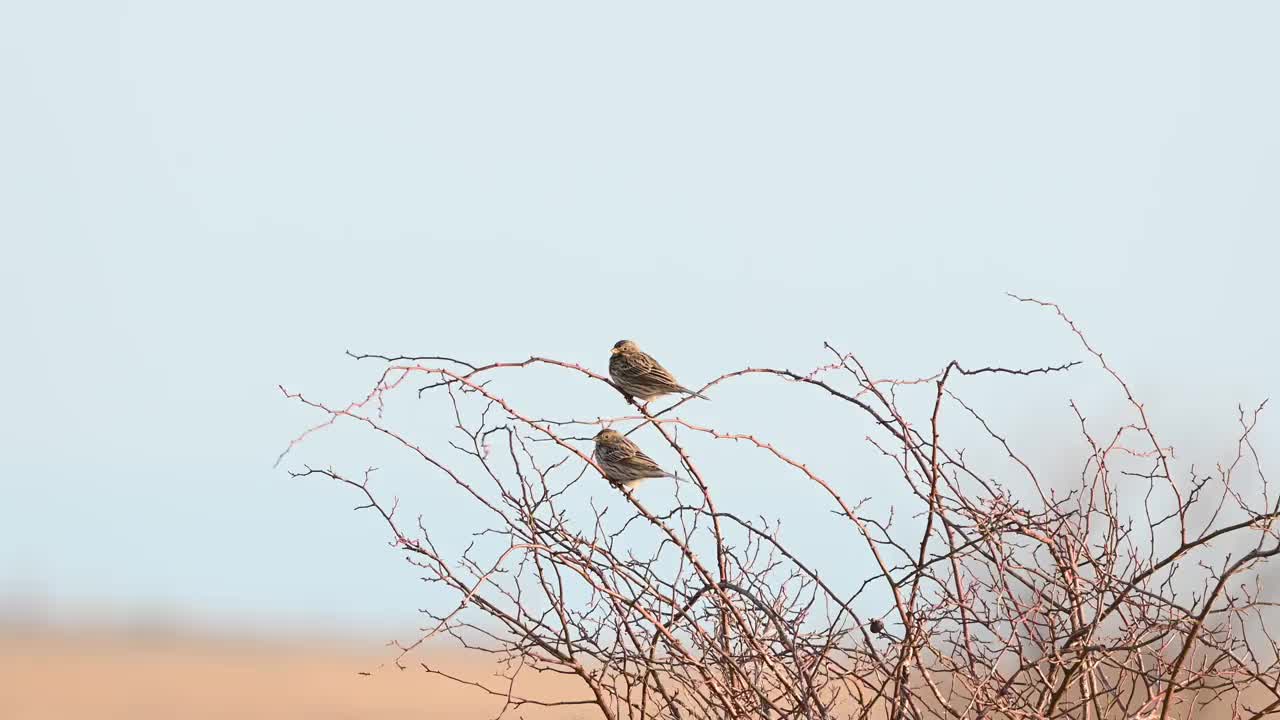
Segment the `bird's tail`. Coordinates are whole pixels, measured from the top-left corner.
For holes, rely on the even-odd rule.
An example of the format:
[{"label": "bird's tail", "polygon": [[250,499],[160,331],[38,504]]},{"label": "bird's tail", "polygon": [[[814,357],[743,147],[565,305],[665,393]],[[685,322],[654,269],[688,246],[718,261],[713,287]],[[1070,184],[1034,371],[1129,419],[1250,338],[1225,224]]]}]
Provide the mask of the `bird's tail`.
[{"label": "bird's tail", "polygon": [[685,393],[692,396],[705,400],[710,401],[710,398],[698,392],[689,389],[681,386],[680,390]]}]

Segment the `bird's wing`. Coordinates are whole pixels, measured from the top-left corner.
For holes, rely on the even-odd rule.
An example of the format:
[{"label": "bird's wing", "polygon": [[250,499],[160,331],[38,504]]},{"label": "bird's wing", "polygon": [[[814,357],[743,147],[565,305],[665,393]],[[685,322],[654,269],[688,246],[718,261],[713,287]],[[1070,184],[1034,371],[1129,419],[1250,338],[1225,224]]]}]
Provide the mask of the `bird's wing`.
[{"label": "bird's wing", "polygon": [[621,443],[601,448],[600,462],[625,465],[633,469],[650,470],[660,473],[664,472],[656,462],[639,449],[637,445],[629,440],[625,440]]},{"label": "bird's wing", "polygon": [[653,358],[642,350],[634,354],[632,361],[640,375],[670,386],[679,387],[679,384],[674,375]]},{"label": "bird's wing", "polygon": [[602,463],[620,463],[630,461],[640,450],[633,444],[629,442],[615,445],[600,445],[596,447],[595,454],[598,462]]},{"label": "bird's wing", "polygon": [[629,457],[626,462],[634,468],[649,470],[662,474],[666,474],[656,462],[639,449],[639,447],[630,441],[626,439],[627,450]]},{"label": "bird's wing", "polygon": [[633,466],[639,467],[661,473],[666,474],[658,464],[644,453],[637,448],[634,454],[628,462]]}]

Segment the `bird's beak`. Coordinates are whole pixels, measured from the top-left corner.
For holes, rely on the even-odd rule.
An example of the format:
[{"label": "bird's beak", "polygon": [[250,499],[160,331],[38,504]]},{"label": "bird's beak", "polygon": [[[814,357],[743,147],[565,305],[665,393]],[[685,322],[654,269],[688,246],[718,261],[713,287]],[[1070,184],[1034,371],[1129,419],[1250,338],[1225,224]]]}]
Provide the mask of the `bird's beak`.
[{"label": "bird's beak", "polygon": [[616,347],[611,349],[611,355],[613,354],[617,354],[621,351]]}]

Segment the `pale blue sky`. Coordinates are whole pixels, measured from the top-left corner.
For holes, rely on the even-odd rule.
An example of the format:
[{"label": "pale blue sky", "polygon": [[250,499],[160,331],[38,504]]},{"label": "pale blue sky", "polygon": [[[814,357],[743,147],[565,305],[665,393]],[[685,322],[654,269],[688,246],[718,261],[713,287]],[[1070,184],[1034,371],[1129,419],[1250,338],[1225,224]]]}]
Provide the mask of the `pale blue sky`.
[{"label": "pale blue sky", "polygon": [[[107,603],[225,621],[399,628],[414,621],[420,585],[339,490],[290,480],[270,463],[290,436],[316,418],[279,398],[276,383],[338,401],[362,389],[377,370],[342,358],[343,349],[514,359],[543,353],[604,368],[610,343],[633,336],[693,383],[750,363],[802,368],[820,363],[824,339],[859,352],[884,375],[928,374],[950,360],[1036,364],[1079,356],[1053,318],[1003,298],[1008,290],[1061,301],[1135,384],[1173,440],[1211,464],[1228,445],[1234,406],[1276,393],[1280,160],[1280,7],[1272,3],[648,3],[164,2],[0,2],[0,385],[0,594],[38,592],[64,606]],[[969,394],[1036,439],[1070,427],[1065,398],[1085,399],[1100,416],[1116,408],[1098,375],[1028,384],[981,383]],[[699,409],[700,419],[737,429],[842,423],[842,417],[804,414],[778,391],[743,386]],[[727,503],[747,511],[805,512],[791,492],[736,477],[724,480]],[[852,429],[850,467],[872,496],[888,481]],[[309,458],[363,461],[335,436],[308,445]],[[598,393],[571,396],[578,414],[609,414]],[[1262,427],[1264,446],[1278,446],[1275,424]]]}]

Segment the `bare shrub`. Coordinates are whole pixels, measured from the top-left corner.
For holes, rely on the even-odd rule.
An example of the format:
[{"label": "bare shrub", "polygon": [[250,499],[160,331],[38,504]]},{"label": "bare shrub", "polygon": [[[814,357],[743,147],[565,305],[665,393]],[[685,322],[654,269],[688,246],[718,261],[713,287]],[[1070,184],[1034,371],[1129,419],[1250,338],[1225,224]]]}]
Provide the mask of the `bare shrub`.
[{"label": "bare shrub", "polygon": [[[496,678],[449,678],[494,696],[502,714],[535,706],[582,706],[605,717],[736,718],[774,717],[1033,718],[1189,717],[1205,705],[1229,709],[1233,717],[1257,719],[1280,708],[1276,645],[1265,622],[1259,569],[1280,547],[1274,524],[1279,512],[1250,439],[1262,408],[1241,412],[1233,459],[1209,472],[1180,470],[1148,421],[1144,406],[1056,305],[1018,297],[1051,310],[1077,335],[1089,364],[1102,368],[1126,402],[1128,419],[1103,430],[1071,402],[1080,435],[1061,446],[1087,447],[1083,457],[1062,458],[1074,471],[1046,480],[979,411],[952,391],[959,377],[995,376],[1001,387],[1068,370],[1079,363],[1029,369],[945,365],[937,375],[910,380],[880,380],[853,354],[826,345],[830,362],[806,372],[754,366],[726,373],[698,389],[705,392],[748,377],[770,379],[868,422],[867,441],[888,463],[878,486],[900,484],[916,507],[873,512],[844,480],[826,476],[761,436],[699,425],[685,400],[659,413],[638,405],[627,416],[559,419],[526,410],[508,391],[539,368],[559,374],[557,381],[609,386],[607,377],[578,364],[547,358],[477,364],[447,357],[351,356],[384,365],[368,395],[340,407],[287,391],[286,396],[326,415],[289,446],[340,420],[376,432],[423,465],[415,480],[445,489],[481,522],[463,544],[434,532],[422,516],[408,520],[370,474],[304,465],[296,476],[323,476],[350,486],[364,508],[381,516],[397,549],[452,598],[424,611],[430,620],[419,639],[401,647],[401,664],[424,642],[441,636],[497,660]],[[717,509],[718,478],[705,474],[689,449],[694,443],[704,452],[753,452],[760,473],[784,471],[819,491],[845,529],[820,556],[800,557],[775,522]],[[602,480],[586,443],[601,425],[624,429],[671,448],[689,482],[676,493],[615,490]],[[389,421],[384,411],[391,397],[417,401],[448,414],[447,443]],[[943,420],[966,428],[1007,461],[994,473],[971,466],[973,453],[941,441]],[[584,690],[579,697],[529,697],[520,681],[529,672],[575,676]],[[868,578],[849,581],[823,564],[876,568]]]}]

